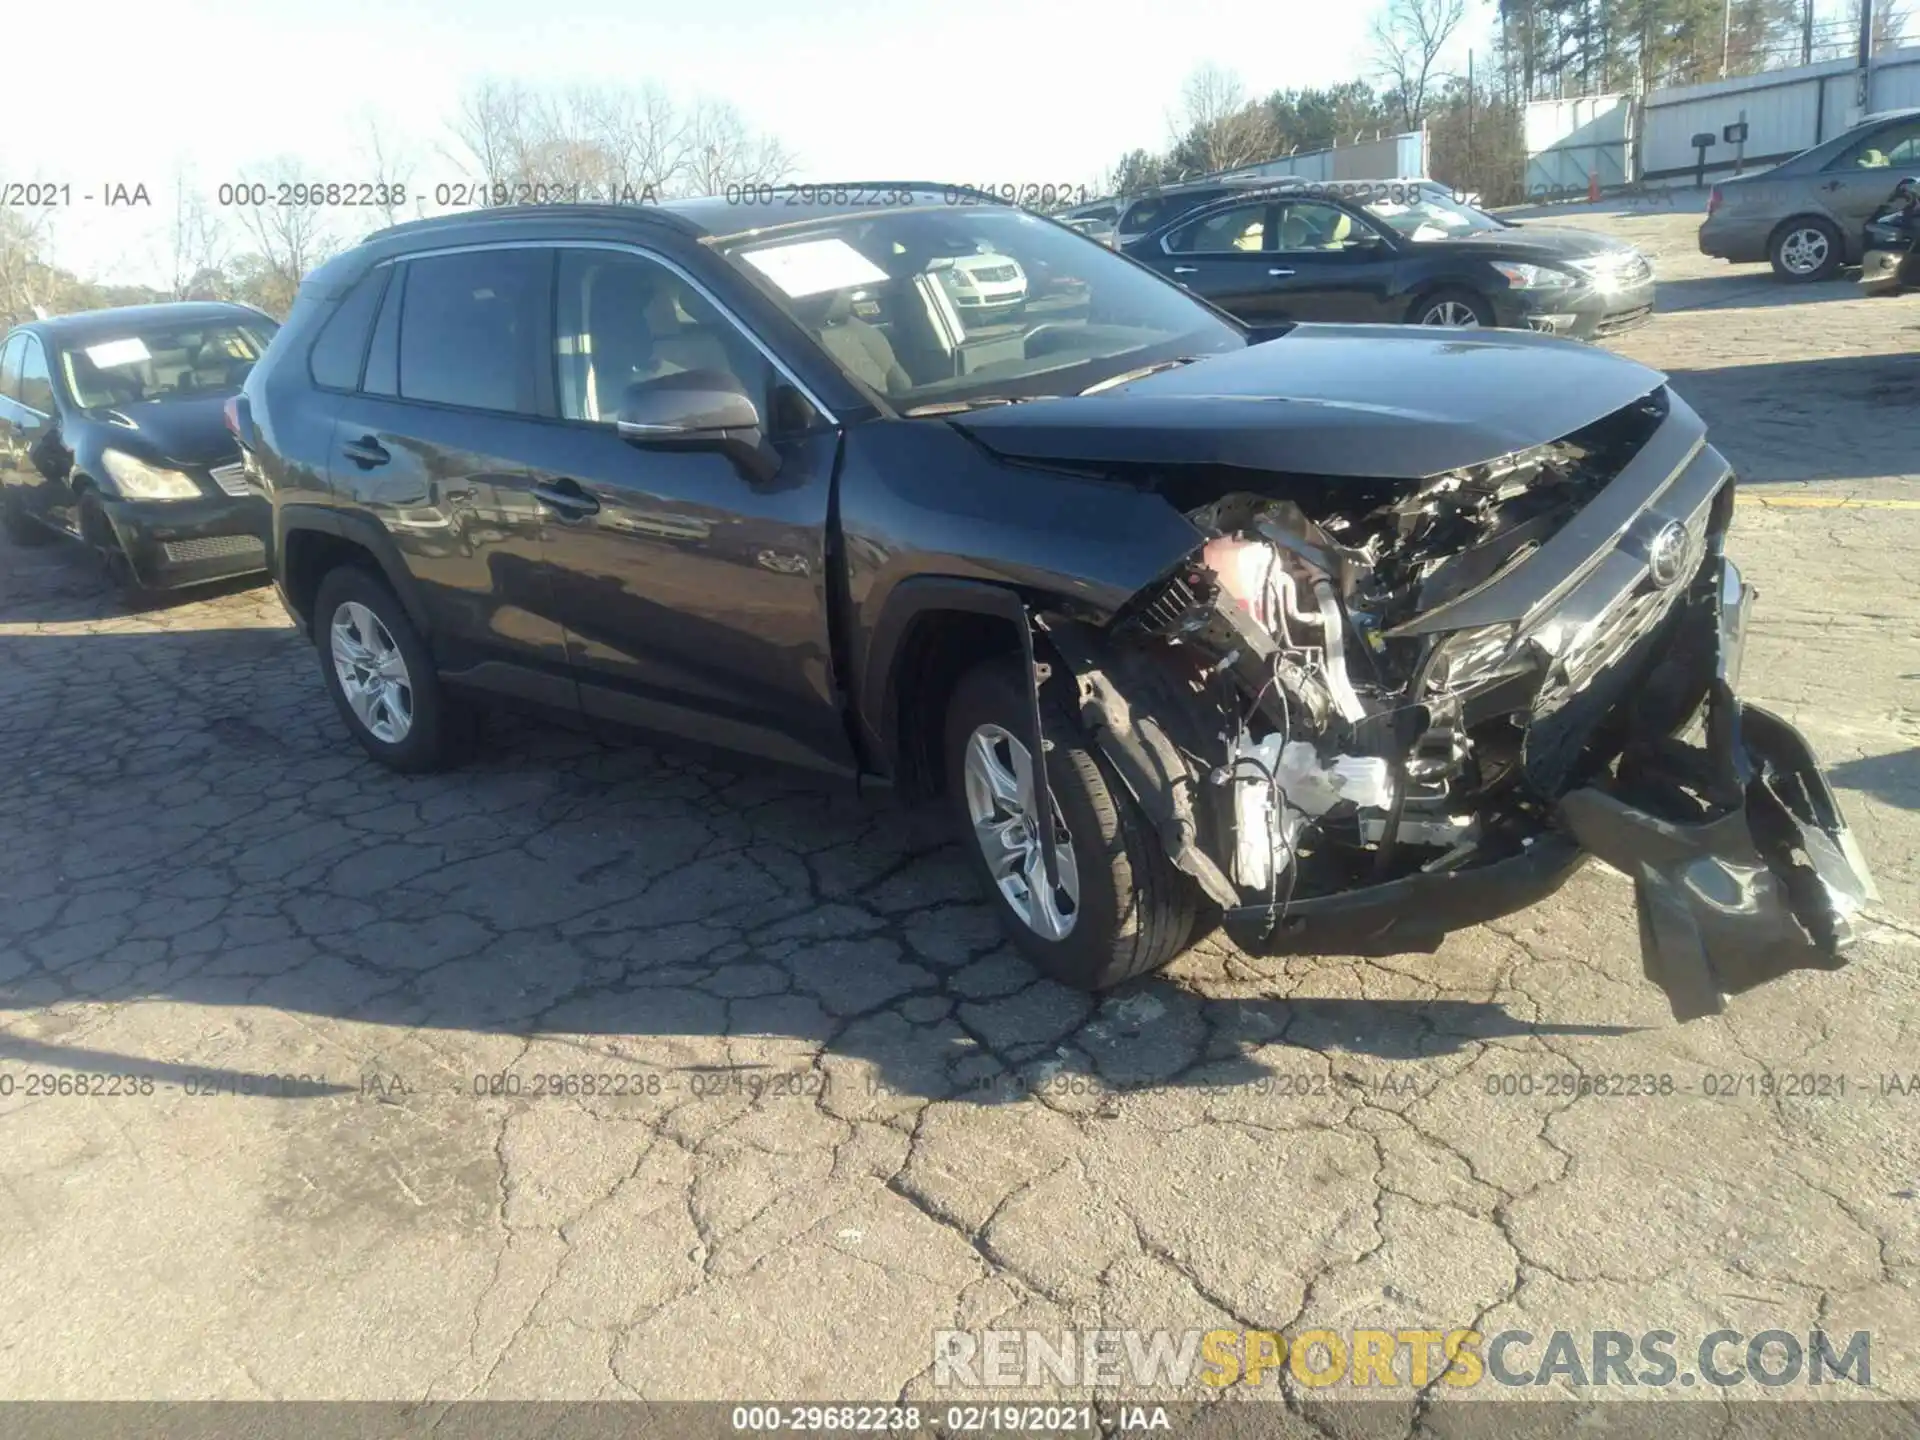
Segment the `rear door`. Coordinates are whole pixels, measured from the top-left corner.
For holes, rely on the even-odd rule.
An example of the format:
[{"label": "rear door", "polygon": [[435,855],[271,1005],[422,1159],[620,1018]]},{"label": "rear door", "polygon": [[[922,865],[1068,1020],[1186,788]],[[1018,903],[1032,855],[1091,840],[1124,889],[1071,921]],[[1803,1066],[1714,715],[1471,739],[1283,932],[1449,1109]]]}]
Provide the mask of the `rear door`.
[{"label": "rear door", "polygon": [[1277,265],[1271,253],[1277,207],[1271,201],[1261,200],[1209,210],[1170,231],[1145,258],[1163,274],[1248,323],[1262,323],[1277,317]]},{"label": "rear door", "polygon": [[[408,572],[427,615],[437,665],[455,678],[565,710],[577,705],[543,545],[551,513],[534,492],[554,413],[551,368],[546,362],[554,251],[542,246],[498,245],[415,255],[391,265],[358,385],[342,397],[334,419],[329,474],[338,499],[378,522]],[[350,295],[334,318],[343,325],[358,306]]]},{"label": "rear door", "polygon": [[1277,319],[1345,323],[1377,323],[1404,319],[1394,283],[1399,251],[1381,231],[1359,213],[1322,200],[1300,199],[1280,202],[1270,274],[1274,288],[1271,304]]},{"label": "rear door", "polygon": [[[855,764],[835,684],[827,617],[832,600],[828,527],[839,431],[821,406],[800,400],[800,387],[693,276],[698,260],[620,246],[582,246],[560,251],[554,348],[559,420],[549,431],[536,480],[555,507],[545,536],[583,709],[591,716],[820,770],[851,774]],[[751,479],[719,452],[646,448],[621,436],[615,423],[628,392],[687,371],[729,376],[757,405],[779,466],[769,478]]]}]

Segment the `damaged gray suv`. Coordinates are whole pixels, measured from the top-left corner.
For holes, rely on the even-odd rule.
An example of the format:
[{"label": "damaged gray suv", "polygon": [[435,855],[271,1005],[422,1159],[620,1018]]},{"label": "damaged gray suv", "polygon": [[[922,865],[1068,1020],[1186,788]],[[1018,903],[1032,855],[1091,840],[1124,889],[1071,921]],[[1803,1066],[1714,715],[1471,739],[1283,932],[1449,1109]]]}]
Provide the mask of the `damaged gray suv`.
[{"label": "damaged gray suv", "polygon": [[[359,744],[397,770],[439,767],[459,756],[475,700],[500,695],[605,728],[668,735],[947,799],[984,888],[1025,956],[1066,983],[1102,989],[1165,964],[1214,920],[1250,953],[1430,951],[1446,933],[1539,901],[1595,853],[1635,880],[1647,974],[1685,1019],[1787,971],[1838,966],[1873,884],[1813,753],[1794,728],[1734,693],[1750,593],[1724,551],[1735,480],[1696,416],[1656,373],[1604,352],[1538,335],[1386,327],[1247,327],[1072,229],[955,188],[879,183],[630,208],[549,207],[464,214],[386,230],[316,271],[239,403],[233,423],[273,511],[271,558],[281,597],[315,643],[322,681]],[[1017,315],[964,314],[952,301],[956,261],[983,255],[1029,277]]]}]

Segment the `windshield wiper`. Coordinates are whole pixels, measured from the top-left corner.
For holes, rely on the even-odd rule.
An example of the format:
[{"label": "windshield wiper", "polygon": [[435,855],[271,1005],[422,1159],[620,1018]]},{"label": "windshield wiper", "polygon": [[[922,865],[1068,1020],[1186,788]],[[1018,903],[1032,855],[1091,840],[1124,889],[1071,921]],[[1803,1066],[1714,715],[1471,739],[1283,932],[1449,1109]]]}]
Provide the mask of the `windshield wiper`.
[{"label": "windshield wiper", "polygon": [[1096,382],[1079,392],[1082,396],[1095,394],[1161,371],[1193,363],[1197,356],[1183,356],[1130,370]]},{"label": "windshield wiper", "polygon": [[971,399],[929,403],[909,408],[900,413],[907,417],[923,417],[964,412],[976,408],[1024,403],[1031,400],[1057,398],[1052,396],[985,396]]}]

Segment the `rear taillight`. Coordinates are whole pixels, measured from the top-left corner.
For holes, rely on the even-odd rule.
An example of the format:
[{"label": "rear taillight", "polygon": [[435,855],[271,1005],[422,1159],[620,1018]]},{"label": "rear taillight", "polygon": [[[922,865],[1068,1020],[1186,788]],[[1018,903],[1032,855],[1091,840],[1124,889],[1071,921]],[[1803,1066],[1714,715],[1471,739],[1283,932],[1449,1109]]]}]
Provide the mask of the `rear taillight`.
[{"label": "rear taillight", "polygon": [[1711,189],[1707,207],[1707,215],[1710,219],[1721,208],[1723,201],[1723,195],[1720,187],[1716,186]]}]

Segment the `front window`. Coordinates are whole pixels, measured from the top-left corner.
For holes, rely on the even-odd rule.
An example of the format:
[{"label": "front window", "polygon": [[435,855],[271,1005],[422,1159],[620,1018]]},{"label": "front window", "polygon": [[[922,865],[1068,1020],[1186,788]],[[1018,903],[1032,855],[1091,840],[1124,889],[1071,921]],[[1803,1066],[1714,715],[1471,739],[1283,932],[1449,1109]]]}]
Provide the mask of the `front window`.
[{"label": "front window", "polygon": [[277,327],[263,318],[244,322],[229,321],[150,327],[73,343],[61,350],[59,363],[69,390],[77,404],[88,409],[236,392],[259,359]]},{"label": "front window", "polygon": [[1022,212],[993,208],[920,207],[844,217],[719,241],[716,248],[780,304],[844,370],[901,408],[1071,394],[1141,366],[1242,348],[1244,332],[1171,284],[1063,227]]},{"label": "front window", "polygon": [[1508,229],[1501,221],[1438,191],[1409,188],[1403,191],[1397,185],[1391,195],[1369,201],[1364,206],[1367,212],[1405,238],[1417,242],[1451,239],[1467,234]]},{"label": "front window", "polygon": [[1881,170],[1899,166],[1912,167],[1920,157],[1920,120],[1911,120],[1877,130],[1858,143],[1829,168],[1836,169]]}]

